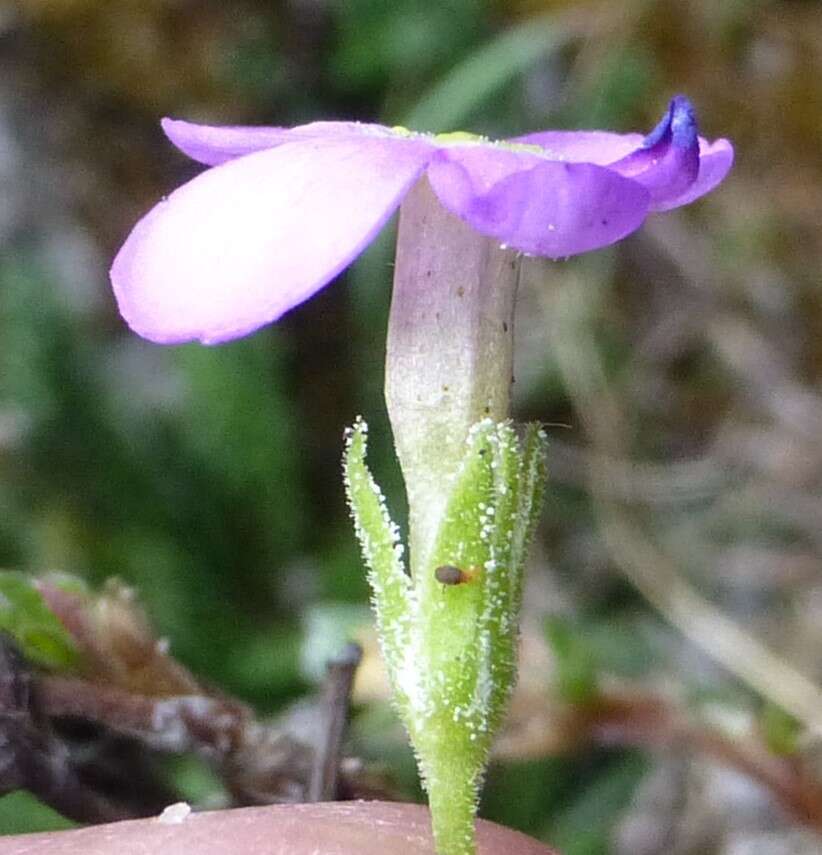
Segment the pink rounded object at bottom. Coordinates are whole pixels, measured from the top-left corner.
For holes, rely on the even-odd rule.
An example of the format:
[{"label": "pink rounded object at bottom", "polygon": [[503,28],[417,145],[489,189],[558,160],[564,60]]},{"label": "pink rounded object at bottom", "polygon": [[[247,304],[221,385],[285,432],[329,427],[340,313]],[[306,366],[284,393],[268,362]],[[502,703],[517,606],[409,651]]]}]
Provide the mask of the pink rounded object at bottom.
[{"label": "pink rounded object at bottom", "polygon": [[[388,855],[434,855],[428,810],[420,805],[360,801],[257,807],[189,814],[175,822],[156,818],[133,820],[67,831],[0,837],[0,855]],[[530,837],[487,821],[479,820],[477,824],[478,855],[558,855],[555,851]]]}]

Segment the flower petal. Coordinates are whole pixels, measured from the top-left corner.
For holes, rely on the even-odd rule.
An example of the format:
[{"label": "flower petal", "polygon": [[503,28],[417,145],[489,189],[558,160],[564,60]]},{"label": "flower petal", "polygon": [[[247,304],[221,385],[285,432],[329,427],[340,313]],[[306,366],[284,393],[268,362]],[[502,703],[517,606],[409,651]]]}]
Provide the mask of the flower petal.
[{"label": "flower petal", "polygon": [[657,203],[653,206],[655,211],[664,211],[685,205],[708,193],[722,181],[730,170],[734,160],[734,150],[732,145],[727,139],[721,138],[709,143],[700,137],[700,155],[699,170],[696,180],[683,192],[679,195],[671,198],[663,203]]},{"label": "flower petal", "polygon": [[651,195],[650,211],[664,211],[686,204],[710,191],[725,177],[733,162],[733,150],[729,141],[720,139],[712,143],[697,135],[696,119],[690,102],[683,96],[675,96],[662,119],[651,133],[644,138],[638,134],[621,135],[597,131],[549,131],[518,137],[510,142],[540,145],[549,158],[570,162],[587,162],[608,167],[644,185]]},{"label": "flower petal", "polygon": [[207,344],[238,338],[274,320],[315,293],[338,274],[367,246],[423,171],[432,151],[431,145],[415,140],[340,136],[299,140],[241,157],[202,173],[156,206],[135,227],[113,263],[111,278],[122,316],[136,332],[158,343],[178,343],[197,339]]},{"label": "flower petal", "polygon": [[601,131],[545,131],[530,134],[509,140],[509,142],[539,146],[543,148],[547,157],[558,161],[591,163],[597,165],[607,165],[623,158],[633,152],[642,145],[644,138],[642,134],[618,134]]},{"label": "flower petal", "polygon": [[387,135],[391,132],[382,126],[352,122],[316,122],[292,128],[257,126],[214,126],[198,124],[164,117],[160,123],[167,137],[181,151],[194,160],[209,166],[214,166],[257,151],[272,148],[297,139],[369,135]]},{"label": "flower petal", "polygon": [[640,183],[647,188],[651,196],[651,210],[661,210],[669,207],[672,200],[684,194],[695,181],[699,172],[700,149],[695,112],[689,100],[682,95],[672,98],[666,113],[656,127],[646,138],[638,149],[620,160],[611,164],[610,168]]},{"label": "flower petal", "polygon": [[[508,160],[500,167],[502,151],[485,146],[442,149],[429,167],[428,176],[434,190],[445,207],[480,231],[526,253],[554,258],[565,257],[608,245],[631,233],[641,225],[648,211],[649,192],[638,183],[600,166],[587,163],[570,163],[550,161],[523,153],[516,153],[521,168],[514,172]],[[506,173],[489,186],[489,176],[495,173]]]},{"label": "flower petal", "polygon": [[161,123],[162,129],[170,141],[181,151],[195,161],[211,166],[257,151],[274,147],[287,142],[292,131],[288,128],[276,127],[213,126],[198,124],[170,118],[162,118]]}]

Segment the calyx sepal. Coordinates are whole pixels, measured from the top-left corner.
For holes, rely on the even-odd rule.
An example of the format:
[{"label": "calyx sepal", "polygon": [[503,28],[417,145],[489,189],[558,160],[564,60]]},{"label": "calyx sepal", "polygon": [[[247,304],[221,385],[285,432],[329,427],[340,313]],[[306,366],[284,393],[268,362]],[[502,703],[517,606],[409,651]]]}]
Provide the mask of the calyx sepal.
[{"label": "calyx sepal", "polygon": [[501,721],[514,683],[524,564],[541,506],[545,476],[545,435],[536,424],[518,431],[511,422],[486,419],[470,427],[457,471],[442,483],[447,495],[433,548],[425,548],[425,566],[413,566],[413,579],[406,574],[396,527],[389,517],[381,491],[365,465],[366,427],[360,419],[347,435],[344,465],[347,494],[369,575],[380,641],[401,717],[409,733],[429,799],[438,851],[444,855],[473,854],[473,824],[481,781],[494,734]]}]

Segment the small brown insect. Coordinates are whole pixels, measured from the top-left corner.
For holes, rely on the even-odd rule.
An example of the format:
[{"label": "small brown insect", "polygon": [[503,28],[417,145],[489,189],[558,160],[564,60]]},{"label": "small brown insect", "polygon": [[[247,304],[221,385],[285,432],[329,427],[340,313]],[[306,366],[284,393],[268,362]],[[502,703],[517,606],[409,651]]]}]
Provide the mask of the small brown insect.
[{"label": "small brown insect", "polygon": [[450,586],[463,584],[471,582],[476,574],[476,568],[470,568],[466,571],[454,565],[441,565],[435,569],[434,574],[437,581],[444,585]]}]

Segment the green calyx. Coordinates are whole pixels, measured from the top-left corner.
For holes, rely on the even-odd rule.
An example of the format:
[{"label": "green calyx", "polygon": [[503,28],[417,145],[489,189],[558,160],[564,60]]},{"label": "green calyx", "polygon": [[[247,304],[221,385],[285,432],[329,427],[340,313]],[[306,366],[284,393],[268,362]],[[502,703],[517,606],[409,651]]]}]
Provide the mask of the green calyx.
[{"label": "green calyx", "polygon": [[459,465],[446,486],[447,499],[432,549],[425,549],[425,565],[413,567],[413,578],[406,573],[402,548],[379,489],[366,466],[366,426],[361,420],[347,433],[344,460],[345,481],[350,507],[369,573],[380,640],[399,711],[409,733],[429,800],[439,855],[474,855],[473,825],[480,785],[494,733],[499,725],[514,682],[523,566],[540,508],[545,477],[545,435],[535,424],[525,427],[520,438],[512,423],[486,419],[472,426],[468,433]]}]

